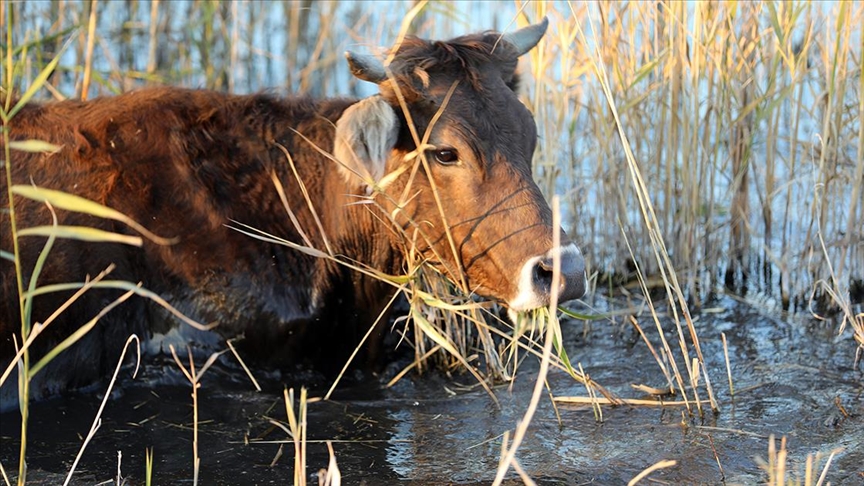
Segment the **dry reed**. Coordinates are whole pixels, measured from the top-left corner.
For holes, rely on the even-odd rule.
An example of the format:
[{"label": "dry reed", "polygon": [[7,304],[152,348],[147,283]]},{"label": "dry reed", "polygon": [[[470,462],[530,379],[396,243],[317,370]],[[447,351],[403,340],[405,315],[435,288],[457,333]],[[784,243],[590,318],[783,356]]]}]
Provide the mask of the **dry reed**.
[{"label": "dry reed", "polygon": [[[792,470],[789,464],[789,452],[786,447],[787,440],[785,436],[781,438],[779,449],[777,447],[775,437],[771,434],[768,445],[768,459],[756,458],[756,462],[767,474],[766,485],[771,486],[785,486],[789,485],[810,486],[820,486],[825,483],[832,460],[842,450],[838,449],[832,451],[826,456],[820,452],[807,455],[802,474],[800,470]],[[824,459],[821,474],[818,468]]]}]

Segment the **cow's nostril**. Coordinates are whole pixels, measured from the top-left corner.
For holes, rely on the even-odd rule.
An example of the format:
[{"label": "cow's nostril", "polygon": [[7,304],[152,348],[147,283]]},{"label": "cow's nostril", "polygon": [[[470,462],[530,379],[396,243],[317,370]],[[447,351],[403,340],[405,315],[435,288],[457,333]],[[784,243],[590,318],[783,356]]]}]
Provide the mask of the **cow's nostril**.
[{"label": "cow's nostril", "polygon": [[536,291],[540,293],[547,293],[550,291],[553,278],[553,274],[554,264],[551,258],[541,258],[534,267],[533,278]]},{"label": "cow's nostril", "polygon": [[[584,293],[585,285],[584,278],[584,262],[578,249],[573,244],[563,247],[559,255],[560,261],[560,273],[558,291],[561,302],[581,297]],[[532,272],[534,290],[537,294],[544,295],[548,298],[551,292],[554,268],[554,256],[548,254],[536,261]]]}]

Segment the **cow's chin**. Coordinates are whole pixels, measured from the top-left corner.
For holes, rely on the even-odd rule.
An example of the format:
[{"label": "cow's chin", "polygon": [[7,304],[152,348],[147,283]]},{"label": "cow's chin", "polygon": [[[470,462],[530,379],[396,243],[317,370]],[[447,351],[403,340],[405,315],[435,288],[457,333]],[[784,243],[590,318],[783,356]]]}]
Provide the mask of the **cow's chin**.
[{"label": "cow's chin", "polygon": [[507,307],[507,314],[513,324],[517,323],[518,314],[525,312],[545,307],[549,305],[548,296],[546,299],[542,299],[538,294],[531,299],[521,299],[513,303],[508,302],[504,305]]}]

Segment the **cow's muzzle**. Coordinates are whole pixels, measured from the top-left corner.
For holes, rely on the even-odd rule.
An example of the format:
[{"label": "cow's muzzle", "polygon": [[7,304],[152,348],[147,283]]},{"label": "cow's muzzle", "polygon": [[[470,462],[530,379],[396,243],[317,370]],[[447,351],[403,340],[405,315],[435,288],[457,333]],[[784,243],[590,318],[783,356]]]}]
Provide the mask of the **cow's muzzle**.
[{"label": "cow's muzzle", "polygon": [[511,311],[523,311],[541,307],[548,305],[550,301],[553,278],[554,261],[556,257],[560,258],[560,272],[558,294],[558,302],[564,302],[582,297],[586,289],[585,263],[582,255],[576,244],[570,243],[558,248],[554,248],[545,254],[530,258],[525,262],[520,270],[518,284],[517,295],[507,304]]}]

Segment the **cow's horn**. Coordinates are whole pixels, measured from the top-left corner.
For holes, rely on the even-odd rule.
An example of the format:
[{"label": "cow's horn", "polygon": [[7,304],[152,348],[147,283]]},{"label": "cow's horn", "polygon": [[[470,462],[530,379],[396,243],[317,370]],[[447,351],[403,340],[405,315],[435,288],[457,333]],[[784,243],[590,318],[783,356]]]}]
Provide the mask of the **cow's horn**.
[{"label": "cow's horn", "polygon": [[345,54],[350,69],[353,75],[359,79],[375,83],[379,83],[387,79],[386,71],[382,62],[377,58],[371,55],[357,54],[348,50]]},{"label": "cow's horn", "polygon": [[502,39],[508,42],[514,46],[518,52],[518,56],[522,56],[536,46],[545,33],[548,27],[548,18],[544,17],[541,21],[536,24],[530,25],[515,31],[509,33],[503,34]]}]

